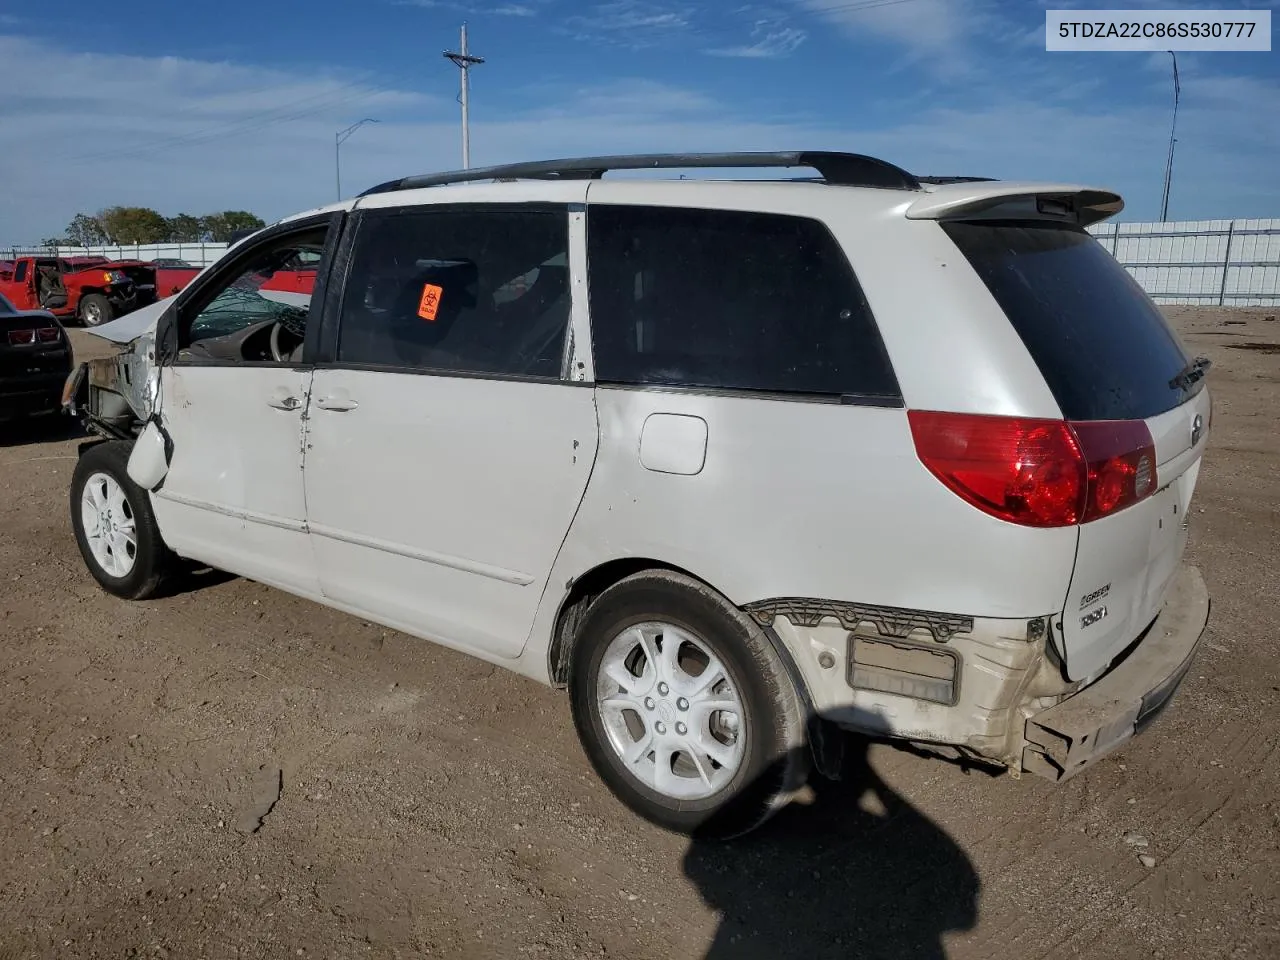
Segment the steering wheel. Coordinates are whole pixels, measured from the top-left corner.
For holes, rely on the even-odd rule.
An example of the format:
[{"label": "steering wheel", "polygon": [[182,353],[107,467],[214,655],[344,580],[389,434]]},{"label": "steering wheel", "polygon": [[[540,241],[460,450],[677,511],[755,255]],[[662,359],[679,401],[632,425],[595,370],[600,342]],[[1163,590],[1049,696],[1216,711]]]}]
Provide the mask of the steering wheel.
[{"label": "steering wheel", "polygon": [[269,338],[269,350],[274,360],[281,363],[287,362],[280,343],[280,336],[283,324],[278,321],[272,326]]},{"label": "steering wheel", "polygon": [[[293,362],[293,354],[304,339],[286,323],[278,320],[271,328],[269,339],[269,350],[272,357],[277,363],[288,363]],[[287,349],[282,345],[282,331],[297,341]]]},{"label": "steering wheel", "polygon": [[[279,320],[271,326],[271,337],[268,343],[271,353],[271,357],[278,364],[293,364],[293,353],[298,347],[298,343],[302,343],[302,338],[288,328],[288,325]],[[282,330],[298,341],[286,350],[280,343],[280,334]]]}]

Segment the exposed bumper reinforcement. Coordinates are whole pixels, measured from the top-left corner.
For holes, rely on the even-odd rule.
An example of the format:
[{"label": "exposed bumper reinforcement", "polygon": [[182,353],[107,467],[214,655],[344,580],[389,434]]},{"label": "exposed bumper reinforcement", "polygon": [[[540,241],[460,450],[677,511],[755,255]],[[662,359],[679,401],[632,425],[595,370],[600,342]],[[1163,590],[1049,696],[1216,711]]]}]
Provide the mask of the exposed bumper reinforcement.
[{"label": "exposed bumper reinforcement", "polygon": [[1208,620],[1211,600],[1199,568],[1183,563],[1170,586],[1164,607],[1139,646],[1120,664],[1096,682],[1058,704],[1026,720],[1022,766],[1024,770],[1053,780],[1064,780],[1114,750],[1152,722],[1169,703],[1190,666]]}]

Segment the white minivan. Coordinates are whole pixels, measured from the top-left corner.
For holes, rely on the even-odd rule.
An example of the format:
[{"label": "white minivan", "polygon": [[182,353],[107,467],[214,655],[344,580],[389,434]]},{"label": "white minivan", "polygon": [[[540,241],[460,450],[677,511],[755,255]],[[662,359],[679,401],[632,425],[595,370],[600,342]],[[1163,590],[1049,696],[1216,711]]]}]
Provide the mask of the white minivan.
[{"label": "white minivan", "polygon": [[[117,356],[80,367],[68,382],[65,401],[104,441],[83,449],[69,494],[74,531],[89,569],[106,591],[132,599],[155,596],[186,559],[254,579],[566,688],[583,747],[602,779],[634,811],[671,829],[725,836],[752,829],[817,770],[838,774],[842,728],[922,744],[968,759],[1063,780],[1139,732],[1169,701],[1188,668],[1209,616],[1204,579],[1181,559],[1211,411],[1203,360],[1190,358],[1151,300],[1083,228],[1122,209],[1116,194],[1077,185],[918,177],[876,158],[834,153],[625,156],[531,163],[393,180],[352,200],[281,221],[239,242],[177,296],[98,331],[130,345]],[[604,178],[609,170],[747,169],[757,180]],[[817,177],[761,179],[764,169],[810,167]]]}]

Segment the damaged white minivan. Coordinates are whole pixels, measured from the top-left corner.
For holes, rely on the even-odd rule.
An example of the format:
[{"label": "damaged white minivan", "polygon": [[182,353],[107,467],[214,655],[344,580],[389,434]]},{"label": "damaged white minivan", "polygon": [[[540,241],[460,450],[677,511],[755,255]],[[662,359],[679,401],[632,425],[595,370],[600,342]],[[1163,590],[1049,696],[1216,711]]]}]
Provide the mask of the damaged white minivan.
[{"label": "damaged white minivan", "polygon": [[[1076,185],[919,177],[878,159],[833,152],[583,158],[402,178],[346,202],[279,222],[238,243],[179,295],[96,331],[129,345],[118,357],[81,366],[68,382],[64,401],[102,440],[83,448],[70,493],[71,520],[87,566],[106,591],[131,599],[154,596],[187,559],[256,580],[566,688],[582,745],[602,779],[635,812],[670,829],[728,837],[755,827],[817,770],[838,775],[842,728],[922,744],[963,758],[1064,780],[1141,731],[1170,700],[1189,666],[1210,612],[1204,581],[1182,554],[1211,413],[1203,359],[1191,359],[1149,298],[1083,228],[1122,209],[1116,194]],[[609,170],[749,169],[753,180],[604,178]],[[763,179],[763,170],[815,169],[817,177]]]}]

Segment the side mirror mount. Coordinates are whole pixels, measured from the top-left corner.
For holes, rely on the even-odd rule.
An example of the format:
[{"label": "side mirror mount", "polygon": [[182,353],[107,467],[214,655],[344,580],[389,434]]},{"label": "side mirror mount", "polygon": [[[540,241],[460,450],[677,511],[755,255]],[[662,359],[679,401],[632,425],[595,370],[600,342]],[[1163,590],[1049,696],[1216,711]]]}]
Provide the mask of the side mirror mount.
[{"label": "side mirror mount", "polygon": [[155,337],[155,363],[157,368],[163,365],[177,356],[179,345],[177,304],[172,304],[161,316],[157,322]]}]

